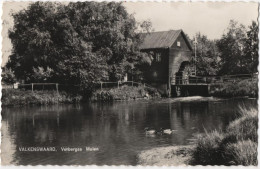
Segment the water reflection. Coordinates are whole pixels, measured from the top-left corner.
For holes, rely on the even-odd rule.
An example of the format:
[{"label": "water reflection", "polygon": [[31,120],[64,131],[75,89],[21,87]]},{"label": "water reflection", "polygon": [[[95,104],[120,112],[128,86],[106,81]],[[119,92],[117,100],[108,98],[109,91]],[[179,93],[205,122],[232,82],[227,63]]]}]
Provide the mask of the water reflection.
[{"label": "water reflection", "polygon": [[[107,165],[136,165],[136,154],[142,150],[160,146],[177,145],[189,144],[189,139],[193,138],[194,134],[221,128],[227,125],[230,120],[234,119],[237,105],[242,103],[246,105],[256,105],[256,100],[246,100],[242,99],[238,100],[209,101],[197,102],[173,102],[169,99],[162,102],[154,101],[121,102],[107,103],[93,103],[78,105],[61,105],[34,107],[14,108],[3,108],[2,115],[2,163],[22,165],[53,164],[63,165],[79,164],[84,165],[88,164]],[[161,128],[170,128],[178,131],[171,135],[156,135],[152,137],[145,136],[144,127],[150,127],[158,130]],[[85,151],[76,153],[72,152],[62,152],[59,148],[63,146],[78,147],[86,148],[84,147],[98,147],[100,151],[92,152]],[[45,147],[56,147],[58,152],[25,152],[19,151],[19,147],[32,147],[30,146]]]}]

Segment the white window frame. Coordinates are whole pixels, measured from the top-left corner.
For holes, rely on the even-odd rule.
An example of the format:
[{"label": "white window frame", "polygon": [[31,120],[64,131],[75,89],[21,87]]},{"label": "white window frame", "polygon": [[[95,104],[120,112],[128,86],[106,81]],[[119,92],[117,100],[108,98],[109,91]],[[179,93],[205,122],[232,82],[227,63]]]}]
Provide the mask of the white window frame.
[{"label": "white window frame", "polygon": [[177,41],[177,46],[180,47],[181,47],[181,42],[179,41]]}]

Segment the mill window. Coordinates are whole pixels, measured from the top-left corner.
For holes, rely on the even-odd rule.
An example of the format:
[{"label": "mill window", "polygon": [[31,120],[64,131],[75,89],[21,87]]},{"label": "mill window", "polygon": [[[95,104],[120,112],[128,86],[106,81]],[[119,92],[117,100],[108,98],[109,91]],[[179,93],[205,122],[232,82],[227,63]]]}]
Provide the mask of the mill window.
[{"label": "mill window", "polygon": [[177,46],[180,47],[181,47],[181,45],[180,41],[177,41]]},{"label": "mill window", "polygon": [[156,62],[161,62],[161,53],[157,53],[155,54],[156,60]]}]

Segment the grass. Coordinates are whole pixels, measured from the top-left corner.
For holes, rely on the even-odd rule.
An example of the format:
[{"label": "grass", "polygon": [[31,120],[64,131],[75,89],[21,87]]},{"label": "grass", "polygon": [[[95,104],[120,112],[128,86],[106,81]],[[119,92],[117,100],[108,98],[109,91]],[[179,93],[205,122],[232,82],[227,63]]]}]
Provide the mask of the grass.
[{"label": "grass", "polygon": [[244,108],[240,108],[239,117],[235,120],[230,123],[224,131],[214,131],[210,133],[206,132],[207,134],[199,135],[197,140],[196,145],[192,154],[193,159],[191,163],[195,165],[246,165],[244,166],[253,165],[257,165],[257,147],[258,145],[257,140],[258,118],[258,114],[257,109],[252,108],[248,109]]},{"label": "grass", "polygon": [[49,90],[39,91],[35,90],[34,92],[28,90],[10,89],[3,89],[2,92],[2,96],[1,101],[3,106],[13,106],[32,105],[45,105],[63,103],[73,103],[78,102],[82,100],[82,96],[75,94],[70,94],[66,92],[63,91],[58,93],[55,91],[47,91]]},{"label": "grass", "polygon": [[253,80],[254,81],[248,80],[244,80],[237,82],[233,83],[231,82],[223,84],[212,86],[211,87],[210,91],[209,91],[211,96],[226,97],[236,97],[243,96],[258,97],[258,82]]},{"label": "grass", "polygon": [[118,88],[114,88],[108,89],[98,90],[93,93],[91,99],[93,101],[99,101],[124,100],[128,100],[142,98],[149,98],[160,97],[160,95],[157,91],[156,89],[148,88],[146,88],[142,86],[137,87],[124,85]]}]

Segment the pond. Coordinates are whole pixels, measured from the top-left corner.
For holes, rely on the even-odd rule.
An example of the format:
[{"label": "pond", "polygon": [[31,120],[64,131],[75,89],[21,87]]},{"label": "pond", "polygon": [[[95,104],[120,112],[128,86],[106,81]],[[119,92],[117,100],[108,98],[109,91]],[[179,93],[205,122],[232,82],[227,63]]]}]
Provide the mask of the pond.
[{"label": "pond", "polygon": [[[140,151],[162,146],[181,145],[192,144],[195,135],[207,131],[211,131],[217,129],[222,129],[232,120],[236,117],[239,105],[246,106],[257,106],[257,99],[223,99],[195,97],[189,98],[176,98],[156,100],[144,100],[107,103],[89,103],[74,105],[31,106],[31,107],[8,108],[4,107],[2,110],[2,164],[27,165],[45,165],[49,164],[66,165],[89,165],[93,164],[100,165],[136,165],[137,161],[136,156]],[[177,130],[172,134],[163,134],[147,135],[144,130],[147,126],[158,131],[162,128]],[[46,148],[50,147],[55,149],[55,151],[22,151],[21,149],[31,147]],[[66,147],[75,148],[80,148],[83,150],[78,152],[61,150]]]}]

